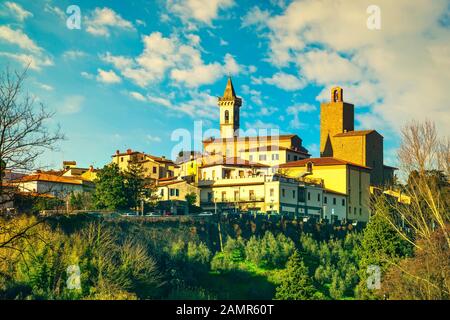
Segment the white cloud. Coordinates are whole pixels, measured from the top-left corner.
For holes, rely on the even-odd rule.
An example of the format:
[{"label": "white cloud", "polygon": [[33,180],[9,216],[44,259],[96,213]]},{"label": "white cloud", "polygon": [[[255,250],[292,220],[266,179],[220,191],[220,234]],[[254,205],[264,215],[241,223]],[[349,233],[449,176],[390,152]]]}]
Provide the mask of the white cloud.
[{"label": "white cloud", "polygon": [[241,86],[242,94],[244,95],[248,95],[250,96],[250,100],[259,106],[263,104],[263,102],[261,96],[261,92],[250,88],[248,85],[243,85]]},{"label": "white cloud", "polygon": [[139,86],[144,87],[153,82],[158,82],[168,77],[176,84],[183,85],[191,88],[213,83],[226,73],[235,74],[239,73],[243,70],[244,66],[238,64],[234,58],[229,54],[225,55],[223,64],[216,61],[209,63],[205,63],[202,58],[201,49],[197,47],[201,40],[198,36],[191,37],[185,36],[189,43],[183,42],[180,38],[175,35],[165,37],[158,31],[142,37],[144,48],[141,54],[134,58],[121,56],[114,56],[108,52],[100,58],[104,61],[113,64],[121,73],[124,77],[129,79]]},{"label": "white cloud", "polygon": [[94,77],[93,75],[87,72],[83,71],[80,73],[81,76],[87,79],[93,79]]},{"label": "white cloud", "polygon": [[150,102],[158,104],[164,106],[168,108],[173,108],[172,103],[167,99],[166,98],[149,95],[147,95],[147,100]]},{"label": "white cloud", "polygon": [[14,30],[7,26],[3,25],[4,26],[0,26],[0,39],[2,40],[18,46],[22,49],[32,52],[38,53],[43,50],[31,39],[24,33],[20,29]]},{"label": "white cloud", "polygon": [[85,97],[81,95],[72,95],[65,98],[64,98],[59,108],[57,109],[63,114],[72,114],[77,113],[80,111],[85,100]]},{"label": "white cloud", "polygon": [[290,126],[293,128],[297,129],[306,127],[306,124],[305,124],[300,121],[300,117],[299,114],[303,112],[312,112],[316,110],[316,108],[314,105],[306,104],[301,104],[297,105],[289,106],[286,111],[288,112],[286,113],[293,116],[293,118],[290,122]]},{"label": "white cloud", "polygon": [[86,22],[87,27],[86,31],[96,36],[101,36],[110,37],[111,29],[136,30],[131,22],[124,19],[117,13],[111,9],[106,7],[104,8],[95,8],[91,14]]},{"label": "white cloud", "polygon": [[115,83],[119,83],[121,82],[121,78],[112,70],[106,71],[100,68],[97,69],[98,73],[98,74],[96,78],[99,82],[111,84]]},{"label": "white cloud", "polygon": [[51,86],[43,83],[37,82],[36,84],[42,89],[48,91],[52,91],[55,89]]},{"label": "white cloud", "polygon": [[129,95],[136,100],[141,101],[146,101],[146,99],[141,93],[133,91],[134,92],[130,92]]},{"label": "white cloud", "polygon": [[147,134],[147,139],[151,142],[161,142],[161,138],[158,136],[154,136],[149,134],[148,136]]},{"label": "white cloud", "polygon": [[68,50],[64,52],[62,56],[63,56],[64,59],[76,59],[85,57],[87,55],[86,52],[79,50]]},{"label": "white cloud", "polygon": [[281,89],[288,91],[292,91],[301,89],[307,84],[304,80],[297,77],[293,75],[282,72],[276,72],[272,77],[268,78],[263,78],[261,82],[264,82],[268,84],[273,85]]},{"label": "white cloud", "polygon": [[34,15],[30,12],[26,10],[20,5],[14,2],[13,2],[8,1],[4,4],[6,8],[10,10],[19,21],[24,21],[26,18],[31,17]]},{"label": "white cloud", "polygon": [[219,42],[220,46],[227,46],[229,43],[225,40],[221,38],[220,39],[220,44]]},{"label": "white cloud", "polygon": [[48,3],[47,2],[44,8],[44,11],[50,13],[54,14],[55,15],[61,20],[66,20],[67,18],[67,17],[63,10],[56,6],[52,6]]},{"label": "white cloud", "polygon": [[31,69],[35,70],[39,70],[43,67],[47,66],[51,66],[53,65],[53,61],[48,57],[38,55],[19,53],[0,52],[0,56],[2,56],[10,59],[15,60],[20,63],[24,67],[28,67]]},{"label": "white cloud", "polygon": [[425,107],[427,117],[435,121],[442,134],[448,135],[450,131],[450,116],[447,105],[448,85],[450,81],[449,61],[450,44],[450,29],[441,20],[448,10],[448,1],[404,0],[380,0],[376,3],[381,9],[382,20],[381,30],[369,30],[366,25],[368,15],[365,9],[374,2],[369,0],[353,1],[332,1],[300,0],[291,2],[280,14],[270,16],[265,23],[266,30],[263,35],[269,40],[268,59],[275,67],[297,66],[302,77],[323,89],[317,99],[327,98],[331,86],[338,85],[343,86],[346,101],[369,105],[371,117],[380,119],[392,130],[397,131],[407,120],[423,118]]},{"label": "white cloud", "polygon": [[245,28],[246,27],[255,26],[258,31],[265,27],[265,23],[266,23],[270,16],[270,12],[267,10],[261,10],[259,7],[255,6],[249,10],[241,19],[241,27]]},{"label": "white cloud", "polygon": [[192,23],[199,22],[204,24],[211,25],[212,21],[218,17],[219,11],[232,7],[234,4],[234,0],[167,0],[167,7],[168,11],[175,15],[179,16],[183,21]]}]

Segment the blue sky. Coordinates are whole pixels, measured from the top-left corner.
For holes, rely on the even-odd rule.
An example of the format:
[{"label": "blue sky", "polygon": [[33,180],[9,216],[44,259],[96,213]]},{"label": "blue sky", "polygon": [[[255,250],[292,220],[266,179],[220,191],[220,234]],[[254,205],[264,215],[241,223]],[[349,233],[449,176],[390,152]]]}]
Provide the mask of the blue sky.
[{"label": "blue sky", "polygon": [[[238,95],[242,97],[241,124],[243,128],[279,128],[280,132],[298,134],[313,155],[318,157],[320,101],[328,100],[330,88],[336,85],[344,87],[344,100],[355,103],[356,129],[375,129],[385,136],[385,159],[388,164],[395,165],[395,149],[398,145],[399,128],[410,119],[420,120],[426,117],[434,120],[443,134],[448,134],[449,115],[447,94],[450,77],[450,56],[449,1],[375,1],[380,9],[381,29],[372,30],[367,27],[368,7],[374,1],[251,1],[213,0],[128,1],[116,0],[101,1],[11,0],[0,3],[0,66],[10,65],[18,68],[31,61],[27,89],[56,113],[50,127],[59,123],[68,140],[61,143],[59,151],[43,154],[41,164],[58,168],[64,160],[76,160],[81,165],[104,166],[117,149],[135,149],[155,155],[170,155],[177,141],[171,141],[171,133],[178,128],[193,129],[195,120],[203,120],[203,129],[218,128],[217,96],[223,93],[227,75],[231,75]],[[81,29],[68,29],[65,23],[69,16],[65,11],[71,4],[81,8]]]}]

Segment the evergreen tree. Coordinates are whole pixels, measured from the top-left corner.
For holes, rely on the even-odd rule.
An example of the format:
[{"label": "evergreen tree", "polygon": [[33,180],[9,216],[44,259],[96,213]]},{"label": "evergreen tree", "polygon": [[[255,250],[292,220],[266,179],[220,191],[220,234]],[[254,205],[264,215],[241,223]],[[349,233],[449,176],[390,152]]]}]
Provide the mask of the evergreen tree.
[{"label": "evergreen tree", "polygon": [[148,182],[145,177],[145,173],[142,165],[138,164],[130,164],[127,169],[124,173],[126,192],[128,203],[129,208],[139,208],[141,201],[146,200],[151,194],[151,190],[148,186]]},{"label": "evergreen tree", "polygon": [[98,174],[96,181],[96,189],[93,198],[95,207],[99,209],[118,210],[129,208],[127,194],[125,179],[119,168],[116,164],[111,164],[105,166]]},{"label": "evergreen tree", "polygon": [[314,299],[316,291],[309,275],[308,270],[301,258],[300,254],[296,250],[293,255],[289,259],[287,263],[286,268],[284,271],[284,275],[280,284],[276,289],[276,294],[275,298],[279,300],[309,300]]}]

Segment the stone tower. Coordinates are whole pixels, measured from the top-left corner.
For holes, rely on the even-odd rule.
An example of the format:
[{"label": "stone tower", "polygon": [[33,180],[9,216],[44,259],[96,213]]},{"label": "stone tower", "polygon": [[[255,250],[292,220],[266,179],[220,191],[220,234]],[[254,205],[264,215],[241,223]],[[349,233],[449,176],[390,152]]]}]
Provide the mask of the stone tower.
[{"label": "stone tower", "polygon": [[232,82],[231,77],[229,77],[227,83],[223,96],[218,98],[218,105],[220,109],[220,130],[221,138],[232,138],[238,136],[239,124],[240,119],[239,112],[242,102],[241,98],[237,98]]},{"label": "stone tower", "polygon": [[354,105],[343,101],[343,89],[339,87],[334,87],[331,91],[331,102],[326,102],[321,104],[320,121],[320,157],[331,157],[335,156],[333,149],[333,142],[335,134],[345,133],[354,130]]}]

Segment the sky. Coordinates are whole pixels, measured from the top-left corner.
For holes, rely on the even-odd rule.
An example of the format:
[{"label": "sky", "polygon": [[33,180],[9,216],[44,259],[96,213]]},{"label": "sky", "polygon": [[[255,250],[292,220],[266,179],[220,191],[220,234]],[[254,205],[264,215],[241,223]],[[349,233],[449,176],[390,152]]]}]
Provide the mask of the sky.
[{"label": "sky", "polygon": [[[241,111],[241,129],[276,128],[281,133],[297,134],[314,157],[319,155],[320,102],[329,100],[331,87],[340,86],[344,89],[344,101],[355,104],[355,129],[377,129],[384,137],[385,163],[395,165],[401,127],[408,121],[430,119],[434,121],[441,135],[450,135],[449,91],[450,85],[450,0],[373,0],[348,1],[344,0],[256,1],[214,0],[125,1],[121,0],[94,1],[90,0],[11,0],[0,2],[0,68],[8,66],[19,69],[29,64],[27,91],[56,113],[47,126],[60,126],[67,139],[58,144],[58,151],[44,153],[39,162],[46,167],[60,168],[63,160],[76,160],[80,166],[102,167],[116,150],[134,149],[154,155],[171,157],[179,141],[173,139],[173,133],[183,129],[193,132],[195,121],[201,121],[202,130],[219,127],[217,97],[223,94],[228,75],[232,77],[236,92],[243,100]],[[80,29],[74,28],[74,11],[67,11],[72,4],[80,8]]]}]

